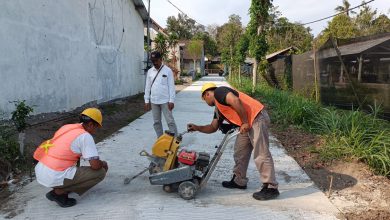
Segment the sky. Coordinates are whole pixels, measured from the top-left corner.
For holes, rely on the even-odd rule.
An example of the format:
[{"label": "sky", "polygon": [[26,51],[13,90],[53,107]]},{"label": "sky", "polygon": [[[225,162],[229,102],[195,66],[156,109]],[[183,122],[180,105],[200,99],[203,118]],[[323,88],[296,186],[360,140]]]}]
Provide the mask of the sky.
[{"label": "sky", "polygon": [[[238,14],[242,19],[243,26],[247,24],[249,20],[248,10],[250,6],[250,0],[169,0],[175,5],[192,18],[201,24],[206,26],[214,24],[221,25],[227,22],[230,14]],[[298,22],[305,23],[326,17],[337,13],[333,10],[339,5],[342,5],[342,0],[273,0],[273,5],[278,6],[278,10],[282,13],[282,16],[286,17],[292,22]],[[163,27],[166,27],[166,21],[169,16],[176,16],[180,12],[166,0],[150,0],[151,4],[151,17]],[[390,16],[390,0],[376,0],[368,4],[373,8],[378,10],[378,12]],[[312,34],[316,35],[327,26],[327,24],[330,19],[327,20],[308,25],[312,30]],[[351,8],[361,4],[362,0],[349,0]],[[143,0],[146,8],[149,0]]]}]

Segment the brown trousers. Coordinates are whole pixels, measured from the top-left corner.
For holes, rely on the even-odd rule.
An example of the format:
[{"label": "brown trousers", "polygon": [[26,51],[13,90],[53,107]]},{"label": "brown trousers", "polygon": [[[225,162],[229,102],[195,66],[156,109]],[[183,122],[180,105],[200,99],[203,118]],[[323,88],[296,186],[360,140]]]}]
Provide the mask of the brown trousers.
[{"label": "brown trousers", "polygon": [[256,117],[253,122],[252,127],[247,134],[239,134],[237,137],[234,148],[234,158],[235,164],[233,172],[237,177],[233,180],[239,185],[247,185],[248,179],[246,176],[251,154],[253,150],[254,161],[258,170],[260,174],[260,179],[263,184],[270,184],[269,188],[270,187],[277,188],[278,184],[276,180],[274,164],[272,156],[269,150],[269,134],[268,127],[270,123],[270,119],[266,110],[262,110]]},{"label": "brown trousers", "polygon": [[55,188],[61,189],[67,192],[74,192],[80,195],[80,196],[104,179],[106,174],[106,170],[103,168],[96,170],[91,169],[89,166],[84,166],[80,167],[77,167],[77,170],[75,175],[73,179],[65,179],[63,184],[62,186],[54,187]]}]

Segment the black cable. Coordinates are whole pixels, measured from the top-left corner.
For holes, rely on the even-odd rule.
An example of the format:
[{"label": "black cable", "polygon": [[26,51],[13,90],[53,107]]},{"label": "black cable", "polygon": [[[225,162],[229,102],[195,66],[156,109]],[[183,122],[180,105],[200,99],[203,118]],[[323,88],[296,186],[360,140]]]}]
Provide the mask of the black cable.
[{"label": "black cable", "polygon": [[352,10],[367,4],[372,2],[376,0],[371,0],[367,2],[363,2],[363,3],[359,5],[349,9],[349,10],[341,12],[338,13],[327,17],[323,18],[313,21],[301,24],[302,25],[304,25],[302,26],[318,22],[324,20],[331,18],[344,13],[348,11],[352,11]]},{"label": "black cable", "polygon": [[206,27],[206,26],[200,23],[194,19],[189,16],[179,8],[175,5],[169,0],[166,1],[168,2],[180,12],[189,18],[190,18],[196,22],[198,24],[202,26]]}]

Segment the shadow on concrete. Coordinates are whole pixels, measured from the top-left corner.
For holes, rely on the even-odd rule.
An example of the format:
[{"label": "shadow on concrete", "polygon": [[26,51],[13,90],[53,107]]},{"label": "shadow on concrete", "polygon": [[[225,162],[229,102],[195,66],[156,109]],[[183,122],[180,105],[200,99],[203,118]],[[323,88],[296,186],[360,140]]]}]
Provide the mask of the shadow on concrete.
[{"label": "shadow on concrete", "polygon": [[311,175],[311,180],[315,183],[305,187],[299,188],[288,189],[280,193],[279,199],[295,198],[308,195],[314,193],[318,192],[318,188],[324,193],[328,196],[330,191],[330,195],[335,191],[337,191],[352,187],[357,184],[357,179],[351,176],[339,173],[332,172],[325,169],[319,169],[315,176]]},{"label": "shadow on concrete", "polygon": [[341,190],[343,189],[352,187],[357,184],[357,179],[349,175],[333,172],[328,170],[324,168],[316,169],[310,168],[306,168],[305,171],[317,186],[322,190],[327,190],[329,189],[331,177],[333,177],[332,188],[334,190]]}]

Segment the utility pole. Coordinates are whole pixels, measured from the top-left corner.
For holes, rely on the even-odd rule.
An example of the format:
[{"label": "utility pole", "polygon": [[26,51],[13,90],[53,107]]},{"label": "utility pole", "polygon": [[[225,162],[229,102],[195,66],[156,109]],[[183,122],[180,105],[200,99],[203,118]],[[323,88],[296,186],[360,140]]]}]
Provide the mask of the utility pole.
[{"label": "utility pole", "polygon": [[147,29],[147,60],[145,72],[146,72],[149,67],[150,59],[150,52],[151,48],[150,41],[150,0],[148,0],[148,12]]}]

